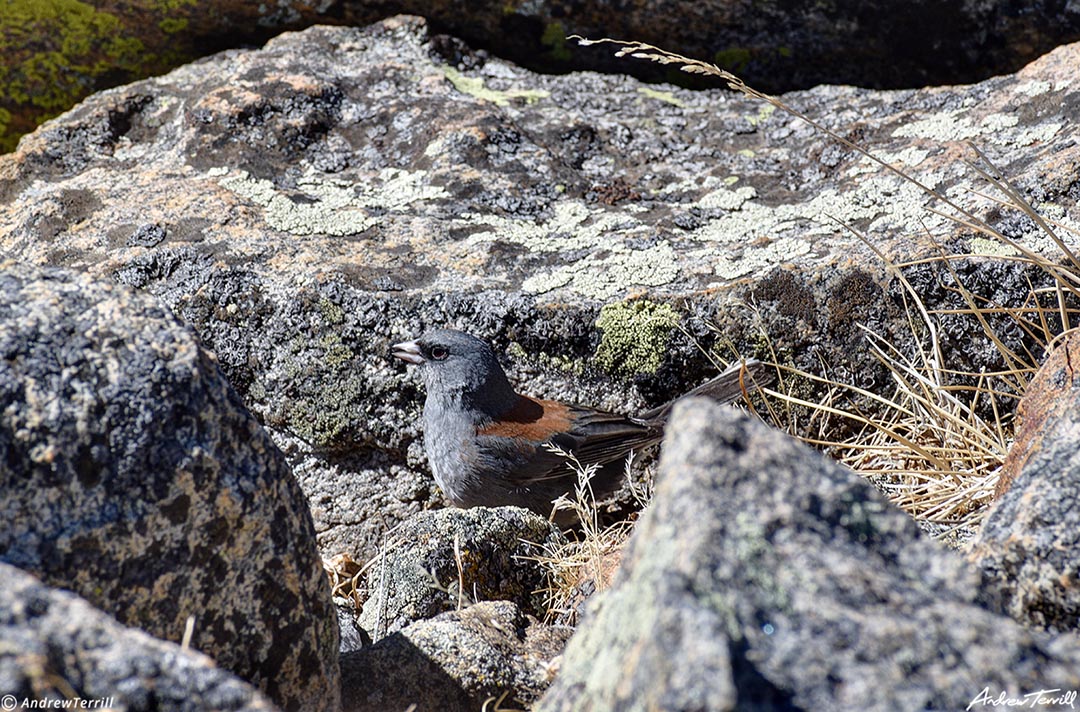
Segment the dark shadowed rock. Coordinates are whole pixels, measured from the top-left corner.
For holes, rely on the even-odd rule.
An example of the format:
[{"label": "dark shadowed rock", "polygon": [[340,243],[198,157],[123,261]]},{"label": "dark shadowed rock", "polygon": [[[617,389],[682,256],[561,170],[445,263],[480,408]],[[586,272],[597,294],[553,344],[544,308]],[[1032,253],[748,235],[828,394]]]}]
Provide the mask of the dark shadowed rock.
[{"label": "dark shadowed rock", "polygon": [[410,709],[414,703],[416,712],[474,712],[482,708],[528,709],[548,686],[557,668],[556,659],[563,649],[571,629],[543,625],[507,600],[476,603],[462,610],[443,613],[431,619],[416,622],[362,650],[341,656],[343,710],[359,712]]},{"label": "dark shadowed rock", "polygon": [[677,407],[663,451],[654,502],[639,522],[613,589],[601,596],[567,648],[558,678],[540,704],[540,710],[907,709],[963,710],[986,688],[993,698],[1003,691],[1012,697],[1042,689],[1080,689],[1080,643],[1073,637],[1036,633],[984,607],[978,572],[952,552],[925,538],[915,524],[866,482],[804,446],[734,410],[693,399]]},{"label": "dark shadowed rock", "polygon": [[518,507],[449,509],[419,513],[405,522],[389,535],[383,553],[369,566],[366,581],[369,596],[359,618],[360,625],[377,640],[412,623],[458,607],[465,601],[512,600],[528,614],[543,615],[545,579],[543,569],[534,559],[545,552],[545,547],[563,540],[560,532],[542,516]]},{"label": "dark shadowed rock", "polygon": [[216,666],[208,656],[154,638],[141,631],[123,626],[76,595],[51,588],[15,567],[0,563],[0,696],[13,695],[19,703],[51,702],[55,708],[73,696],[114,709],[145,711],[212,709],[219,710],[272,710],[276,707],[253,687]]},{"label": "dark shadowed rock", "polygon": [[[900,261],[939,254],[923,226],[953,253],[952,267],[972,292],[1002,307],[1019,304],[1047,275],[979,256],[995,247],[926,209],[941,202],[780,111],[720,88],[697,92],[599,74],[537,75],[498,59],[463,66],[418,18],[398,17],[363,29],[321,27],[277,37],[261,50],[227,52],[156,78],[99,94],[25,138],[16,154],[0,157],[0,251],[27,262],[67,266],[151,292],[197,330],[245,401],[288,454],[309,499],[323,550],[370,559],[386,532],[418,509],[439,504],[419,443],[417,378],[387,357],[389,345],[437,325],[465,328],[495,342],[522,392],[624,412],[666,401],[717,372],[701,349],[730,342],[748,357],[782,353],[796,365],[879,392],[891,387],[890,375],[865,349],[862,324],[902,348],[912,340],[901,297],[878,258],[835,221],[863,230],[884,253]],[[1030,200],[1067,225],[1075,225],[1075,173],[1080,147],[1069,127],[1080,110],[1080,95],[1070,83],[1080,70],[1080,45],[1060,49],[1017,73],[964,87],[878,92],[831,85],[784,96],[794,106],[862,144],[1036,250],[1045,242],[1030,221],[973,192],[987,189],[961,161],[973,140]],[[950,327],[941,344],[946,357],[975,371],[1005,368],[975,321]],[[906,271],[930,310],[966,307],[942,265],[920,265]],[[1030,346],[1014,328],[1007,345],[1020,353]]]},{"label": "dark shadowed rock", "polygon": [[1005,462],[996,502],[986,518],[970,550],[970,558],[987,576],[991,586],[1000,587],[1006,611],[1025,624],[1053,630],[1076,630],[1080,621],[1080,437],[1080,339],[1072,333],[1056,347],[1030,383],[1019,408],[1021,422]]},{"label": "dark shadowed rock", "polygon": [[192,332],[152,297],[68,271],[8,263],[0,265],[0,467],[0,559],[35,574],[50,585],[71,589],[123,622],[167,640],[179,641],[189,616],[196,618],[192,645],[290,709],[333,710],[337,701],[337,626],[304,497],[283,458]]}]

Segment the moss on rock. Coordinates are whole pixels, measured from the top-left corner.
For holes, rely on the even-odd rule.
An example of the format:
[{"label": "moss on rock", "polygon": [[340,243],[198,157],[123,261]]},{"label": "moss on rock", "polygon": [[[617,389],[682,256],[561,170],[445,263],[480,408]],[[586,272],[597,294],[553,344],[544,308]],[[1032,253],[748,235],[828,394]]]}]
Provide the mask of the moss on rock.
[{"label": "moss on rock", "polygon": [[639,373],[655,373],[660,366],[670,338],[671,331],[678,326],[680,319],[678,312],[669,305],[643,300],[612,303],[602,307],[596,326],[603,332],[603,337],[595,355],[596,362],[609,373],[627,376]]}]

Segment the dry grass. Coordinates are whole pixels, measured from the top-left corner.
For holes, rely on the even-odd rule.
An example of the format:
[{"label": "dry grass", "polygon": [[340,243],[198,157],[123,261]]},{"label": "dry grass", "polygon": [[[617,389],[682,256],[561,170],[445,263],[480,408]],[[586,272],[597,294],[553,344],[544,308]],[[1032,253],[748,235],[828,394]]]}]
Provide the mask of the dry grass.
[{"label": "dry grass", "polygon": [[[1015,408],[1048,349],[1077,322],[1080,302],[1080,261],[1057,231],[1069,229],[1041,217],[974,144],[968,144],[972,157],[966,165],[987,184],[989,193],[977,195],[997,204],[1002,211],[1016,211],[1029,218],[1056,247],[1059,254],[1051,259],[1004,235],[969,210],[778,99],[749,88],[740,78],[712,64],[688,58],[642,43],[605,39],[593,41],[574,36],[581,44],[616,44],[616,54],[678,67],[683,72],[716,77],[736,91],[786,112],[915,186],[935,201],[929,211],[947,218],[960,228],[998,243],[1009,256],[997,258],[1040,270],[1051,287],[1031,287],[1019,307],[996,303],[964,285],[953,263],[972,256],[949,254],[939,247],[937,256],[911,263],[891,263],[864,234],[842,225],[877,254],[901,288],[915,349],[902,350],[882,335],[863,328],[872,353],[891,375],[893,388],[889,394],[872,393],[851,384],[786,365],[773,355],[779,385],[766,391],[760,407],[765,419],[829,453],[880,487],[891,500],[937,534],[961,541],[976,530],[990,500],[1012,437]],[[946,361],[940,341],[945,318],[953,325],[968,319],[996,351],[1005,367],[995,373],[973,372]],[[904,275],[906,269],[932,262],[952,277],[947,288],[965,306],[951,309],[928,309]],[[1025,336],[1026,347],[1013,348],[1003,332],[1018,330]],[[833,434],[842,432],[856,433],[840,440]],[[812,401],[797,394],[814,392]]]},{"label": "dry grass", "polygon": [[[633,520],[619,521],[606,526],[601,524],[595,499],[590,482],[597,469],[597,465],[584,465],[571,453],[551,444],[548,449],[569,461],[578,474],[573,498],[565,495],[556,501],[552,516],[561,511],[571,511],[579,522],[578,527],[568,533],[567,543],[544,545],[542,554],[531,558],[549,571],[549,585],[543,592],[546,598],[547,622],[576,625],[578,608],[587,597],[608,588],[620,562],[623,548],[633,529]],[[632,476],[633,453],[626,461],[626,477],[637,504],[644,507],[651,498],[651,476],[646,478],[647,484],[637,484]]]},{"label": "dry grass", "polygon": [[353,604],[356,610],[360,609],[366,597],[363,592],[362,581],[366,569],[346,553],[342,553],[328,559],[323,558],[323,569],[329,580],[332,588],[332,596],[350,600]]}]

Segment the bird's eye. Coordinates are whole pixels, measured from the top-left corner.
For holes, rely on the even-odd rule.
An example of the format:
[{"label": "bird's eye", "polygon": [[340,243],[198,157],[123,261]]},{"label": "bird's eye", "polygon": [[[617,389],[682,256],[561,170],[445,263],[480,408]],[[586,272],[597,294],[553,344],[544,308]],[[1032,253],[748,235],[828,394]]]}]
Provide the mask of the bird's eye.
[{"label": "bird's eye", "polygon": [[449,353],[448,349],[442,346],[433,346],[431,349],[431,357],[435,360],[440,361],[444,360],[448,357]]}]

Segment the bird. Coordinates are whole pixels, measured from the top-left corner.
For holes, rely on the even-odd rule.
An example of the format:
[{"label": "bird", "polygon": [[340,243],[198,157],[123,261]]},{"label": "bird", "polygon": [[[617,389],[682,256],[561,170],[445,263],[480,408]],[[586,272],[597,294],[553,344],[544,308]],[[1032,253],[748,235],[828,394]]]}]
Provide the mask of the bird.
[{"label": "bird", "polygon": [[[597,500],[614,491],[620,484],[629,454],[660,442],[674,400],[631,417],[588,407],[537,398],[515,392],[490,343],[459,330],[439,329],[392,346],[392,357],[419,367],[426,390],[423,418],[425,450],[435,481],[451,504],[459,508],[513,506],[525,507],[564,526],[574,524],[575,512],[553,506],[556,499],[573,493],[581,467],[596,466],[589,484]],[[706,396],[725,403],[768,383],[770,371],[758,360],[746,360],[690,391],[686,396]]]}]

